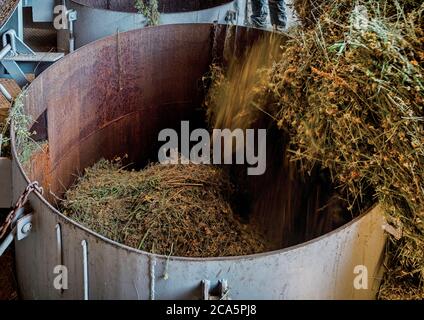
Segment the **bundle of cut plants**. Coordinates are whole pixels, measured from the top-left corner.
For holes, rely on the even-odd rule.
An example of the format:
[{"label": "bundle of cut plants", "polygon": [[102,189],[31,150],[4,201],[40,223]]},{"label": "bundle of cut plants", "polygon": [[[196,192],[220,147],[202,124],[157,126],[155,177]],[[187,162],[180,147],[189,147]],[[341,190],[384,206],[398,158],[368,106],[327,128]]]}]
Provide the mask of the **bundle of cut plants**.
[{"label": "bundle of cut plants", "polygon": [[140,171],[128,170],[122,166],[120,161],[101,160],[93,166],[85,170],[85,174],[79,178],[75,185],[67,191],[62,205],[65,213],[79,223],[106,237],[125,245],[158,254],[189,257],[212,257],[246,255],[266,251],[267,246],[261,235],[251,225],[243,223],[231,209],[230,198],[234,189],[226,172],[218,166],[192,164],[188,165],[152,164]]},{"label": "bundle of cut plants", "polygon": [[[351,0],[293,0],[292,6],[293,6],[300,21],[305,28],[314,28],[320,20],[322,15],[327,16],[325,17],[331,16],[332,18],[337,17],[338,20],[349,15],[353,1]],[[409,13],[419,7],[422,2],[421,0],[414,0],[382,1],[370,0],[368,2],[369,6],[374,6],[375,9],[380,10],[388,17],[392,15],[396,15],[399,8],[405,13]]]},{"label": "bundle of cut plants", "polygon": [[[242,116],[246,124],[262,117],[271,117],[284,135],[290,136],[291,160],[297,162],[301,171],[307,174],[317,167],[330,171],[333,182],[349,205],[352,214],[365,211],[368,198],[381,204],[390,225],[391,235],[386,277],[381,289],[380,298],[422,298],[424,294],[424,34],[424,5],[421,1],[367,0],[321,1],[322,9],[308,28],[300,27],[291,31],[291,39],[283,44],[276,42],[275,47],[281,50],[266,64],[248,73],[259,79],[249,85],[249,99],[235,100],[225,107],[226,126],[232,121],[239,123]],[[243,82],[243,74],[254,64],[257,55],[247,54],[244,61],[230,64],[229,69],[214,67],[213,82],[206,104],[212,119],[219,125],[223,97],[230,95],[233,82]],[[303,1],[308,5],[313,1]]]}]

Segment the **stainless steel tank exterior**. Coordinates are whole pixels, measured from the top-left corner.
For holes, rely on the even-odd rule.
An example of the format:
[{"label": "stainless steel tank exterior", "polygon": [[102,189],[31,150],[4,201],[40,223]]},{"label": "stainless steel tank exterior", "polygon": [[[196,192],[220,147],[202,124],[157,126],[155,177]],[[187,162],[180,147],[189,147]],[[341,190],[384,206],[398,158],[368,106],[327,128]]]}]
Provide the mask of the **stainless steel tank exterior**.
[{"label": "stainless steel tank exterior", "polygon": [[[214,56],[224,48],[229,26],[205,24],[182,24],[139,29],[104,38],[80,49],[55,64],[33,81],[24,97],[26,112],[45,127],[44,135],[48,138],[49,150],[47,161],[27,173],[17,159],[16,147],[13,143],[13,193],[16,200],[30,181],[38,180],[46,191],[44,195],[32,193],[29,199],[34,214],[32,231],[29,237],[16,242],[16,264],[20,291],[24,299],[200,299],[205,296],[203,283],[208,280],[213,288],[223,279],[228,283],[228,297],[232,299],[373,299],[378,289],[386,237],[382,229],[383,218],[378,205],[345,225],[315,239],[280,250],[248,256],[213,258],[187,258],[157,255],[126,247],[105,238],[73,222],[49,203],[54,201],[49,190],[60,198],[65,187],[71,185],[76,173],[93,164],[101,157],[109,158],[129,152],[129,162],[144,163],[150,153],[156,151],[157,132],[192,114],[202,98],[199,81],[206,72]],[[261,31],[238,27],[233,30],[232,40],[241,52]],[[61,265],[66,267],[69,285],[66,290],[57,290],[53,284],[58,275],[55,268]],[[366,287],[358,288],[354,284],[358,275],[358,265],[368,283]]]}]

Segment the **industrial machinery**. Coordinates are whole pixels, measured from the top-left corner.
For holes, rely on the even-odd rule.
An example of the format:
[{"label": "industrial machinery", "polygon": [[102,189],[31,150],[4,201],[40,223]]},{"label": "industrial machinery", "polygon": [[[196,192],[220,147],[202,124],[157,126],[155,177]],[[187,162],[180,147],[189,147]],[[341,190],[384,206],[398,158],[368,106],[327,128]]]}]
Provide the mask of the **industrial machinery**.
[{"label": "industrial machinery", "polygon": [[[65,54],[54,52],[35,52],[24,42],[23,11],[24,7],[32,6],[32,1],[15,1],[17,0],[8,1],[2,0],[4,11],[1,18],[0,25],[1,48],[0,55],[0,78],[13,78],[21,88],[29,84],[28,75],[32,74],[36,76],[44,70],[48,66],[62,58]],[[33,16],[35,21],[48,21],[53,18],[53,1],[39,1],[44,5],[31,7],[35,10]],[[10,96],[4,88],[0,87],[3,94],[9,98]],[[51,6],[44,6],[49,3]],[[40,11],[44,14],[40,16]],[[47,13],[47,17],[43,15]]]}]

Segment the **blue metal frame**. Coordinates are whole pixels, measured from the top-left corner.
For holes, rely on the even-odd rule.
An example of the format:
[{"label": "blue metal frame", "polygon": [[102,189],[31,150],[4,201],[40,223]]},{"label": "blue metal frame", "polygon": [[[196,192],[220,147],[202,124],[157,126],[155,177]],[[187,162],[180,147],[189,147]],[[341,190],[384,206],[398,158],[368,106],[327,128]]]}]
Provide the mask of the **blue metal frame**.
[{"label": "blue metal frame", "polygon": [[[2,39],[3,34],[11,30],[15,30],[17,36],[16,41],[16,52],[19,54],[31,54],[35,53],[23,42],[23,34],[24,30],[23,23],[23,7],[32,7],[33,13],[33,18],[35,22],[48,22],[53,21],[53,11],[55,0],[21,0],[12,14],[4,25],[0,29],[0,39]],[[21,88],[28,84],[25,74],[32,73],[38,74],[46,68],[50,63],[30,62],[18,62],[2,59],[4,60],[0,60],[0,78],[13,78]],[[0,43],[0,50],[2,47]]]},{"label": "blue metal frame", "polygon": [[34,22],[51,22],[54,20],[54,16],[53,9],[55,4],[55,0],[22,0],[22,3],[23,7],[30,7],[32,8],[33,18]]}]

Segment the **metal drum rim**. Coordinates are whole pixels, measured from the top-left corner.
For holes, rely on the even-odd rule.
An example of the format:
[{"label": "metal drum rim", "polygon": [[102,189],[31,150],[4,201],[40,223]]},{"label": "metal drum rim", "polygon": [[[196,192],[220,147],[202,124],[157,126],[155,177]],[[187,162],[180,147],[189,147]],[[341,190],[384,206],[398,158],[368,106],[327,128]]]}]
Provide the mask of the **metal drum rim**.
[{"label": "metal drum rim", "polygon": [[[103,12],[118,13],[134,15],[142,15],[142,14],[134,12],[122,11],[113,10],[101,8],[93,7],[86,4],[80,2],[80,0],[68,0],[72,3],[83,7],[89,9],[103,11]],[[228,2],[220,5],[200,10],[191,11],[179,12],[171,12],[161,13],[161,15],[166,15],[170,14],[174,15],[179,14],[187,14],[194,13],[198,12],[198,13],[226,6],[235,1],[233,0],[228,0]]]},{"label": "metal drum rim", "polygon": [[[255,254],[240,256],[218,257],[189,257],[171,256],[155,254],[145,251],[130,247],[112,240],[101,235],[72,220],[53,206],[38,192],[34,192],[35,195],[44,205],[61,219],[77,228],[78,228],[111,245],[127,251],[155,258],[170,259],[180,261],[208,262],[215,261],[249,259],[253,260],[259,258],[282,254],[302,248],[319,242],[329,238],[349,228],[354,224],[358,223],[373,211],[379,205],[376,203],[363,213],[340,227],[311,240],[287,247],[282,249]],[[21,173],[28,184],[31,182],[17,156],[16,148],[14,127],[12,122],[10,131],[11,133],[11,145],[13,161],[17,165],[20,175]],[[191,27],[206,25],[211,26],[215,24],[205,23],[200,24],[186,24],[164,25],[152,27],[148,28],[171,28],[176,26]],[[56,66],[62,63],[76,52],[83,51],[85,47],[91,45],[89,44],[78,49],[50,67],[45,72],[52,72]],[[107,41],[116,36],[112,35],[98,40],[91,43]],[[32,84],[37,82],[43,75],[43,73],[28,86],[27,91],[31,88]],[[147,28],[138,29],[132,30],[123,33],[139,32]],[[237,27],[248,29],[247,27]]]}]

